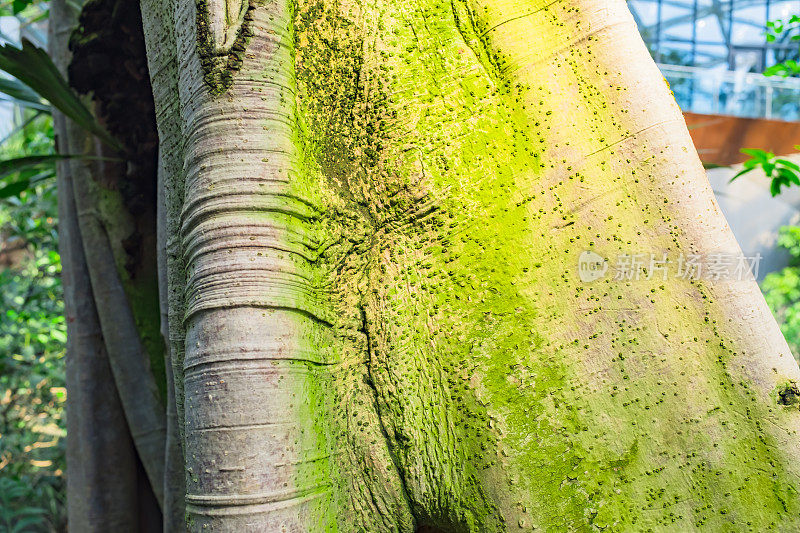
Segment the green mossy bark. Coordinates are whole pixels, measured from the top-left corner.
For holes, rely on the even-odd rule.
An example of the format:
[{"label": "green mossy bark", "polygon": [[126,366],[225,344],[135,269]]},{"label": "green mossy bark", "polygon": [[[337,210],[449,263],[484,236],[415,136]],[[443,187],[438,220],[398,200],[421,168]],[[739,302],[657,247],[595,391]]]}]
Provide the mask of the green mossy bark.
[{"label": "green mossy bark", "polygon": [[94,184],[98,213],[108,234],[115,260],[117,272],[124,287],[149,364],[159,390],[161,400],[166,404],[166,385],[164,351],[164,341],[161,335],[157,273],[153,255],[154,251],[154,235],[148,235],[145,239],[145,250],[136,249],[136,257],[131,257],[130,250],[126,250],[125,245],[131,238],[141,239],[142,235],[138,231],[136,218],[130,215],[123,193],[116,190],[110,190],[99,184]]},{"label": "green mossy bark", "polygon": [[[475,4],[432,2],[411,8],[359,7],[379,24],[356,27],[357,15],[316,3],[302,4],[297,40],[301,103],[320,170],[336,192],[343,191],[360,231],[348,231],[351,247],[325,252],[332,262],[343,261],[329,285],[347,294],[337,303],[340,315],[359,306],[364,309],[368,374],[384,433],[416,522],[455,531],[547,529],[780,528],[798,519],[796,481],[763,424],[782,417],[728,367],[738,354],[720,324],[727,319],[698,281],[581,284],[574,272],[577,254],[586,247],[608,256],[636,246],[648,252],[692,253],[692,243],[674,222],[669,198],[641,189],[669,166],[671,146],[613,146],[633,135],[627,111],[608,89],[614,78],[592,56],[597,45],[576,46],[556,57],[558,80],[534,85],[513,73],[520,53],[491,43],[492,12]],[[577,7],[542,6],[538,30],[557,42],[569,43],[583,29]],[[564,110],[559,83],[574,87],[573,110]],[[347,394],[350,382],[342,378],[333,405]],[[606,193],[588,213],[580,208],[596,198],[594,191]],[[594,154],[608,146],[612,148],[584,161],[572,154]],[[561,131],[555,117],[572,130]]]},{"label": "green mossy bark", "polygon": [[[298,297],[292,308],[314,323],[308,349],[315,359],[279,363],[304,367],[292,407],[303,422],[298,442],[307,458],[297,466],[296,487],[323,487],[330,495],[315,501],[309,522],[311,530],[408,531],[423,525],[449,531],[578,530],[763,530],[796,528],[800,519],[797,465],[790,463],[798,414],[785,385],[797,372],[796,366],[777,364],[786,354],[763,354],[776,364],[774,379],[756,378],[744,346],[755,345],[739,331],[725,291],[713,282],[680,279],[579,282],[577,256],[586,248],[609,258],[621,253],[688,254],[708,250],[676,191],[708,195],[690,140],[662,84],[655,87],[654,105],[669,107],[661,122],[646,122],[633,104],[650,94],[629,84],[630,76],[609,60],[617,30],[604,27],[596,3],[520,4],[509,2],[335,3],[300,1],[294,16],[294,71],[261,70],[257,52],[232,74],[232,87],[242,90],[291,71],[294,77],[279,102],[296,97],[291,118],[299,164],[288,171],[290,196],[313,208],[305,215],[273,208],[249,216],[282,223],[316,244],[294,254],[314,289],[312,297]],[[634,64],[656,72],[637,36],[622,45],[635,47]],[[286,244],[293,252],[301,237],[291,237]]]}]

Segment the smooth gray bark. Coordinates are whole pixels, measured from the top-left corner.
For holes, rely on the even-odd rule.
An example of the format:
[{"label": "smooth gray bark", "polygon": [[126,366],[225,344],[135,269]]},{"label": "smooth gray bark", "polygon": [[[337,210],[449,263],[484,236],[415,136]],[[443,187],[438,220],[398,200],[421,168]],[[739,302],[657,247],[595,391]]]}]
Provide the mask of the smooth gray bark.
[{"label": "smooth gray bark", "polygon": [[[166,418],[149,365],[149,359],[141,342],[134,318],[118,273],[107,235],[96,204],[98,200],[92,182],[93,165],[90,161],[75,159],[70,162],[77,216],[96,306],[115,382],[136,447],[159,503],[163,500],[164,446],[166,435]],[[70,122],[67,126],[68,145],[71,153],[90,153],[93,147],[87,133]]]},{"label": "smooth gray bark", "polygon": [[[68,336],[66,361],[67,401],[67,484],[68,522],[72,531],[135,531],[138,520],[136,454],[115,385],[96,311],[78,230],[68,166],[63,164],[59,172],[59,244],[62,262],[65,309]],[[63,131],[62,118],[56,117],[57,131]]]},{"label": "smooth gray bark", "polygon": [[182,446],[183,432],[183,385],[184,331],[183,320],[185,275],[181,266],[181,241],[178,230],[183,192],[183,168],[182,143],[178,94],[177,45],[174,26],[174,3],[157,0],[144,0],[141,4],[143,28],[148,56],[148,64],[153,92],[159,141],[158,174],[157,250],[159,265],[159,288],[162,317],[161,327],[166,346],[167,361],[166,368],[168,394],[164,513],[164,531],[178,531],[185,528],[185,472]]},{"label": "smooth gray bark", "polygon": [[[138,520],[138,497],[136,467],[137,458],[114,382],[95,306],[76,215],[70,165],[62,161],[58,166],[59,237],[67,332],[66,366],[67,400],[67,499],[68,523],[71,531],[135,531]],[[74,11],[66,8],[64,0],[53,0],[50,5],[50,46],[55,63],[65,73],[68,60],[66,42],[75,22]],[[65,116],[54,111],[54,124],[59,152],[66,152],[67,129]]]},{"label": "smooth gray bark", "polygon": [[[76,160],[59,164],[60,251],[62,256],[68,331],[67,364],[68,386],[68,509],[71,528],[77,531],[152,531],[155,523],[161,528],[159,504],[162,497],[165,441],[163,408],[123,290],[96,203],[98,199],[91,180],[105,171],[104,166]],[[51,54],[65,77],[70,58],[67,43],[77,23],[77,11],[62,0],[54,0],[51,5]],[[87,133],[54,110],[58,149],[62,153],[102,154],[103,148]],[[138,479],[146,471],[148,479]]]}]

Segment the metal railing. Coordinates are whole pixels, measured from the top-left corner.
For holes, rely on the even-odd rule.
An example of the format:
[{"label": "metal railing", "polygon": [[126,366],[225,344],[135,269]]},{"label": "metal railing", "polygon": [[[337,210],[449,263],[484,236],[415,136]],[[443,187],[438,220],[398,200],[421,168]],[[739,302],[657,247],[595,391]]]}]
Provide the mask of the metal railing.
[{"label": "metal railing", "polygon": [[664,64],[659,64],[662,73],[669,83],[678,103],[684,111],[707,114],[715,114],[794,121],[800,121],[800,78],[766,77],[759,73],[744,72]]}]

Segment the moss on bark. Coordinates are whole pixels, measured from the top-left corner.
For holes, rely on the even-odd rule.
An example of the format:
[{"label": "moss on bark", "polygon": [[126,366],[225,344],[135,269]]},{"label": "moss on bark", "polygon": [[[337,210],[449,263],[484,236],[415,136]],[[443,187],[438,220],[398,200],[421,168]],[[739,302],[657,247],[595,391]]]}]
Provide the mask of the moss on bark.
[{"label": "moss on bark", "polygon": [[[294,343],[277,355],[263,349],[257,356],[275,367],[274,393],[291,397],[291,491],[281,503],[311,514],[282,519],[289,526],[352,531],[408,531],[421,526],[450,531],[567,530],[782,529],[797,526],[796,410],[778,406],[778,400],[794,398],[784,384],[799,374],[752,282],[655,278],[579,281],[578,254],[587,249],[606,257],[635,253],[676,255],[738,249],[715,205],[679,113],[649,57],[622,2],[427,1],[411,5],[381,1],[368,4],[309,2],[254,7],[251,46],[230,79],[225,107],[212,86],[195,124],[218,119],[190,160],[186,240],[190,284],[198,289],[187,313],[199,331],[213,330],[231,308],[267,328],[287,323]],[[211,492],[224,485],[226,502],[239,501],[252,485],[220,484],[203,474],[196,488]],[[208,381],[195,380],[194,398],[219,391],[216,371],[204,367]],[[232,401],[244,401],[246,377],[227,389]],[[254,278],[241,282],[212,271],[233,268]],[[272,490],[283,471],[263,481],[263,490]],[[211,368],[205,346],[192,355]],[[221,327],[231,345],[239,346],[240,338]],[[221,253],[222,238],[231,237],[229,256]],[[236,294],[220,297],[221,285]],[[763,327],[762,337],[746,330]]]},{"label": "moss on bark", "polygon": [[203,71],[204,80],[211,94],[218,96],[224,93],[230,86],[233,81],[235,73],[241,69],[247,44],[252,36],[251,24],[254,10],[259,1],[256,0],[243,0],[247,5],[241,22],[235,30],[235,37],[230,48],[221,48],[223,43],[216,42],[215,37],[211,30],[211,16],[210,9],[222,7],[225,3],[213,0],[196,0],[196,15],[197,49]]}]

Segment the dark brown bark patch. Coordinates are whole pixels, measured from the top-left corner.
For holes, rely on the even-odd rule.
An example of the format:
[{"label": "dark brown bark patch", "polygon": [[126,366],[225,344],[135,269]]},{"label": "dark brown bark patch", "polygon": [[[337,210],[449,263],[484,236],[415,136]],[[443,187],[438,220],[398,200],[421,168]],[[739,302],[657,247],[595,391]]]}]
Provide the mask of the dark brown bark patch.
[{"label": "dark brown bark patch", "polygon": [[124,145],[127,163],[121,172],[105,174],[118,176],[116,182],[103,185],[120,190],[131,213],[137,214],[155,205],[157,151],[158,145],[153,98],[148,71],[139,3],[122,0],[90,0],[82,10],[77,28],[70,37],[69,48],[73,55],[68,71],[70,84],[80,93],[90,94],[96,104],[99,117],[111,134]]}]

